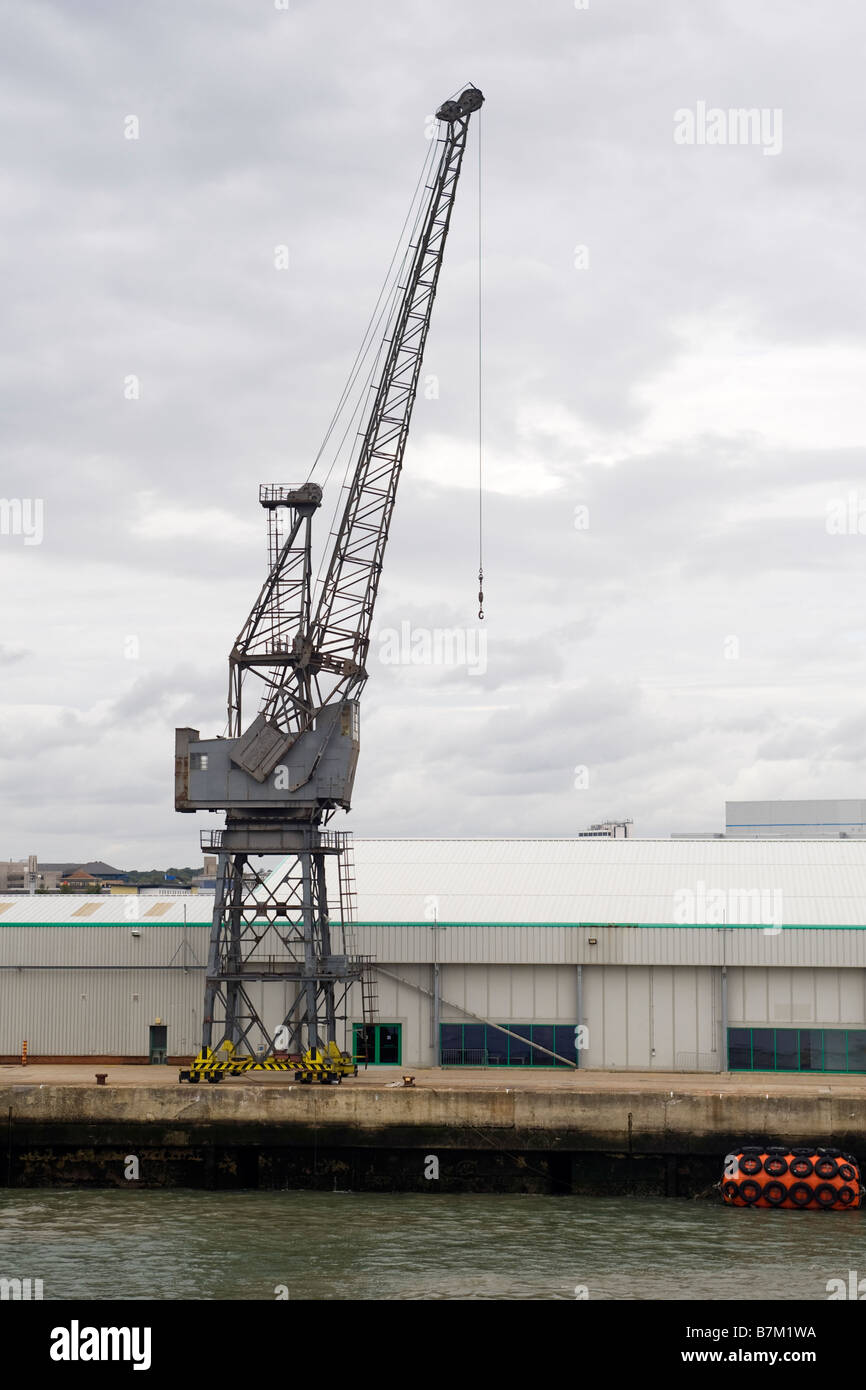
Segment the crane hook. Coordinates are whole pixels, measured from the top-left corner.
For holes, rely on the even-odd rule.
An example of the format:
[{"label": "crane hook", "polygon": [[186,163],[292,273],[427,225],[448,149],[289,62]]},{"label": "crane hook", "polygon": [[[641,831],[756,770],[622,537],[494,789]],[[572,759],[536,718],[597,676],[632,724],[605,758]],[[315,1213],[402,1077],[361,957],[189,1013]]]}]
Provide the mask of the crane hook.
[{"label": "crane hook", "polygon": [[483,604],[484,600],[483,587],[483,572],[480,568],[478,577],[479,581],[479,588],[478,599],[479,605],[478,618],[483,621],[484,617]]}]

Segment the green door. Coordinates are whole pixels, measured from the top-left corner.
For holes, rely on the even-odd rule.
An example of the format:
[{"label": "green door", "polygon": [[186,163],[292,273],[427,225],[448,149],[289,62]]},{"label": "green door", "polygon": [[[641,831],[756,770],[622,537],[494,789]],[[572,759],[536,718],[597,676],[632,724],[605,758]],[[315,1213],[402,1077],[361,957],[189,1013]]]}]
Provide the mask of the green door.
[{"label": "green door", "polygon": [[151,1064],[165,1064],[167,1055],[167,1025],[151,1025],[149,1031],[149,1059]]},{"label": "green door", "polygon": [[353,1046],[354,1060],[360,1065],[402,1065],[402,1025],[391,1023],[381,1023],[371,1025],[353,1024]]}]

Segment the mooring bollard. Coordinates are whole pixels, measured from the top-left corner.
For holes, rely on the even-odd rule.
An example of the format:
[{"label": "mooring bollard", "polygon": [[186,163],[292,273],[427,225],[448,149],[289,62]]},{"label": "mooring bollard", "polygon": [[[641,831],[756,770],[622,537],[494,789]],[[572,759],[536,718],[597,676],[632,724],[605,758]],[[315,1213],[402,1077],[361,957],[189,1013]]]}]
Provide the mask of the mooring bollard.
[{"label": "mooring bollard", "polygon": [[106,1083],[107,1073],[96,1073],[96,1081],[97,1085],[104,1086]]}]

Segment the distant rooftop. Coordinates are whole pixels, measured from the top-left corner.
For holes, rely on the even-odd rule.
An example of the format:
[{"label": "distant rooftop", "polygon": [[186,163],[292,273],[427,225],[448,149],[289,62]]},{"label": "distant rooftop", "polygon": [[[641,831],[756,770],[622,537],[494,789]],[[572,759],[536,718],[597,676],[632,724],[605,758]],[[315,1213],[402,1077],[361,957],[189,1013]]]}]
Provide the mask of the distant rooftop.
[{"label": "distant rooftop", "polygon": [[726,801],[725,831],[674,832],[672,839],[796,839],[805,838],[850,839],[866,838],[866,799],[818,799],[796,800],[773,800]]}]

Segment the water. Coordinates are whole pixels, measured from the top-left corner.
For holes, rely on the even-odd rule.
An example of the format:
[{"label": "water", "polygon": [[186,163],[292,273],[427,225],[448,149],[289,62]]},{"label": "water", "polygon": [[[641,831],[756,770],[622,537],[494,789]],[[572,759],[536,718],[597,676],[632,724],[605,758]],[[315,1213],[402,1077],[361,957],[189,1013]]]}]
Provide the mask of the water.
[{"label": "water", "polygon": [[291,1299],[572,1300],[583,1285],[591,1299],[750,1300],[827,1299],[827,1281],[855,1270],[866,1278],[866,1211],[833,1213],[735,1209],[718,1203],[648,1199],[475,1195],[377,1195],[294,1192],[204,1193],[179,1191],[8,1192],[0,1195],[0,1277],[43,1278],[45,1299],[274,1299],[281,1284]]}]

